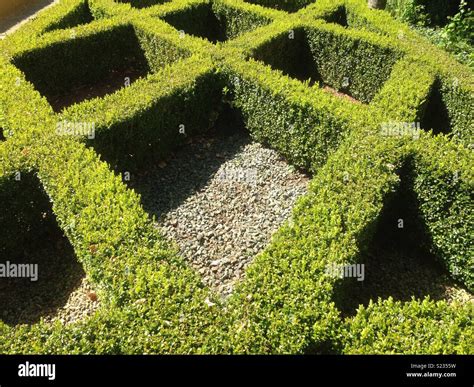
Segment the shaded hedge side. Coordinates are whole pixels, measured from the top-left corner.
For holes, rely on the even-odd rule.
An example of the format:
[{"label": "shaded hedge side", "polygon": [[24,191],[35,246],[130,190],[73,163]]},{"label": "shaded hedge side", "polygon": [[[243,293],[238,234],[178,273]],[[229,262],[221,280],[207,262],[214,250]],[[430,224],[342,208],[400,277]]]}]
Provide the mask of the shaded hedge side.
[{"label": "shaded hedge side", "polygon": [[[472,265],[468,254],[472,239],[465,231],[472,216],[466,204],[472,194],[472,155],[461,143],[468,138],[469,111],[456,102],[459,95],[469,102],[473,75],[381,12],[366,10],[363,0],[345,0],[349,29],[313,18],[333,12],[343,2],[319,1],[292,15],[235,0],[218,0],[211,5],[216,15],[247,13],[245,24],[230,22],[233,40],[216,45],[188,35],[181,37],[175,28],[157,20],[164,15],[208,2],[198,0],[169,2],[140,10],[108,0],[89,0],[91,15],[100,20],[73,29],[79,41],[90,42],[123,26],[130,26],[148,60],[152,74],[111,95],[69,107],[59,116],[11,62],[12,57],[38,55],[62,43],[74,47],[70,30],[43,31],[62,20],[67,27],[69,13],[85,4],[80,0],[69,0],[0,43],[0,126],[8,138],[0,143],[0,191],[16,171],[35,171],[51,202],[59,225],[69,240],[88,277],[96,285],[103,306],[91,318],[69,325],[39,323],[12,327],[0,322],[0,353],[399,353],[472,353],[473,324],[466,305],[418,300],[402,304],[387,300],[361,308],[353,319],[343,319],[332,298],[338,280],[325,273],[329,264],[353,264],[361,259],[359,248],[372,240],[377,219],[389,194],[397,190],[400,181],[397,170],[409,156],[414,159],[414,187],[433,243],[431,247],[453,276],[472,290]],[[184,125],[193,132],[211,125],[223,101],[241,110],[251,136],[277,150],[294,165],[309,170],[314,175],[307,195],[296,204],[292,218],[276,233],[266,250],[257,256],[231,298],[225,302],[206,287],[153,225],[135,192],[127,188],[111,168],[132,147],[145,160],[148,141],[153,141],[158,157],[170,151],[180,139],[175,131],[177,104],[191,114]],[[252,53],[267,42],[298,28],[308,31],[314,50],[323,41],[336,45],[346,41],[348,58],[319,59],[336,61],[341,70],[368,51],[384,70],[382,82],[373,78],[375,67],[370,69],[374,82],[366,84],[360,67],[353,68],[354,90],[367,104],[354,104],[316,86],[311,87],[251,58]],[[381,136],[381,125],[389,121],[422,119],[423,105],[437,79],[452,118],[455,142],[446,135],[423,134],[417,139]],[[59,119],[98,121],[97,143],[55,134]],[[350,25],[364,19],[371,31],[357,31]],[[108,165],[88,144],[111,156]],[[340,79],[327,68],[328,76],[337,88]],[[360,53],[347,49],[355,42],[360,43]],[[405,37],[391,43],[401,29]],[[123,138],[130,140],[117,152]],[[160,126],[154,125],[158,117],[164,117]]]}]

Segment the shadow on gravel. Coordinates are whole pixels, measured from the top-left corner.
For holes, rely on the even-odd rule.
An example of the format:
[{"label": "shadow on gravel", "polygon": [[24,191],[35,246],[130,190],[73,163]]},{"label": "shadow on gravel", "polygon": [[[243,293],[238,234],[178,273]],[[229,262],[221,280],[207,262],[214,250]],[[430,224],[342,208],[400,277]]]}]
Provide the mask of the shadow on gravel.
[{"label": "shadow on gravel", "polygon": [[166,162],[157,163],[149,168],[138,173],[128,182],[128,186],[141,195],[143,208],[151,215],[155,215],[159,221],[170,211],[176,208],[194,193],[202,189],[219,169],[222,164],[231,159],[245,146],[252,142],[246,131],[242,118],[238,112],[225,107],[216,123],[214,128],[204,135],[190,138],[188,143],[176,150]]},{"label": "shadow on gravel", "polygon": [[[365,279],[357,282],[357,278],[343,278],[335,288],[335,302],[344,317],[354,316],[360,304],[366,306],[372,298],[375,302],[378,297],[386,299],[390,296],[399,301],[409,301],[413,298],[422,299],[427,296],[435,300],[449,300],[450,291],[466,291],[463,287],[452,279],[436,257],[430,251],[431,241],[424,224],[422,223],[415,195],[409,182],[408,169],[408,164],[401,173],[401,183],[398,190],[386,203],[379,218],[373,238],[368,247],[359,260],[364,266]],[[403,228],[399,228],[400,220],[403,220]]]},{"label": "shadow on gravel", "polygon": [[[32,174],[22,174],[20,182],[12,180],[0,187],[0,227],[3,229],[0,244],[0,320],[9,325],[38,323],[39,318],[53,315],[57,309],[65,305],[69,296],[80,284],[85,274],[81,265],[76,259],[73,248],[58,226],[48,197],[39,184],[38,179]],[[37,281],[31,281],[35,272],[31,265],[23,272],[28,274],[27,278],[12,277],[13,270],[20,268],[19,264],[37,265]],[[6,269],[9,274],[5,275]]]}]

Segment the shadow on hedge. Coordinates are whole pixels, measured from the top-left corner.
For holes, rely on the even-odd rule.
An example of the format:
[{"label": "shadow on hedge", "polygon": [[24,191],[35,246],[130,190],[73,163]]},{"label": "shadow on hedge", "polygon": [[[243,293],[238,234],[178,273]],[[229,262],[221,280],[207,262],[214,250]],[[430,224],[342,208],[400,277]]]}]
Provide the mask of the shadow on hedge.
[{"label": "shadow on hedge", "polygon": [[409,160],[402,168],[400,172],[401,180],[398,190],[387,199],[384,207],[375,225],[375,231],[371,241],[367,247],[361,247],[361,255],[357,262],[364,265],[364,279],[360,281],[355,278],[345,278],[339,281],[335,288],[335,302],[343,317],[354,316],[360,304],[367,306],[370,300],[376,301],[378,297],[385,299],[390,296],[399,301],[409,301],[414,297],[421,300],[427,296],[435,300],[448,300],[451,290],[465,289],[450,277],[449,273],[441,264],[439,259],[430,251],[432,244],[429,234],[421,218],[419,207],[415,194],[412,188],[411,165]]},{"label": "shadow on hedge", "polygon": [[[0,225],[2,229],[0,248],[0,263],[4,268],[9,267],[8,275],[4,271],[0,279],[0,320],[9,325],[26,324],[36,323],[43,317],[54,315],[55,311],[65,305],[69,296],[80,284],[85,274],[81,264],[77,261],[73,248],[58,226],[48,197],[33,174],[23,172],[19,181],[12,179],[5,184],[0,185],[0,201],[2,205],[0,213]],[[32,282],[34,270],[23,271],[31,276],[27,278],[13,277],[11,269],[18,268],[20,264],[37,265],[37,280]]]}]

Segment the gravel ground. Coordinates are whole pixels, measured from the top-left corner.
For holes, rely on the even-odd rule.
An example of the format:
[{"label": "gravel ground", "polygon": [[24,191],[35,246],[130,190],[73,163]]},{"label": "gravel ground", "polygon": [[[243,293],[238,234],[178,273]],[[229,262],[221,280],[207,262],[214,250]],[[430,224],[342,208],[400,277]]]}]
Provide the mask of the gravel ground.
[{"label": "gravel ground", "polygon": [[[245,269],[255,255],[264,249],[273,234],[290,215],[296,199],[306,192],[308,178],[291,167],[273,151],[252,142],[245,133],[238,132],[230,135],[214,135],[195,138],[175,153],[171,159],[160,163],[143,174],[132,179],[131,185],[142,194],[142,201],[146,210],[157,217],[156,224],[168,237],[176,242],[182,254],[202,276],[204,283],[226,295],[230,294],[235,283],[243,276]],[[39,281],[31,282],[21,279],[1,280],[0,285],[0,319],[9,325],[32,324],[42,319],[48,322],[60,321],[65,324],[75,322],[90,315],[99,308],[100,302],[95,291],[89,282],[67,239],[58,236],[55,230],[46,240],[42,248],[35,251],[25,251],[17,262],[39,263]]]},{"label": "gravel ground", "polygon": [[177,242],[182,255],[202,276],[204,283],[226,296],[232,292],[234,284],[242,278],[246,268],[256,254],[262,251],[269,242],[272,235],[291,214],[295,201],[307,191],[308,177],[292,168],[274,151],[252,142],[244,132],[239,132],[226,136],[208,136],[195,139],[176,153],[170,160],[136,179],[131,184],[142,196],[142,202],[146,210],[157,217],[156,225],[171,239]]},{"label": "gravel ground", "polygon": [[73,290],[69,295],[65,304],[65,305],[48,315],[44,316],[45,322],[52,322],[59,321],[65,324],[73,323],[81,320],[91,315],[99,308],[100,304],[98,297],[93,287],[88,281],[85,275],[80,281],[80,285]]},{"label": "gravel ground", "polygon": [[70,323],[81,319],[93,313],[99,306],[99,301],[93,290],[87,281],[86,276],[81,264],[77,260],[72,247],[64,237],[59,239],[48,238],[42,247],[35,251],[27,251],[19,258],[12,260],[13,263],[27,263],[38,264],[38,280],[34,282],[24,278],[1,278],[0,283],[0,319],[8,325],[33,324],[43,318],[46,322],[50,322],[58,320],[64,323]]}]

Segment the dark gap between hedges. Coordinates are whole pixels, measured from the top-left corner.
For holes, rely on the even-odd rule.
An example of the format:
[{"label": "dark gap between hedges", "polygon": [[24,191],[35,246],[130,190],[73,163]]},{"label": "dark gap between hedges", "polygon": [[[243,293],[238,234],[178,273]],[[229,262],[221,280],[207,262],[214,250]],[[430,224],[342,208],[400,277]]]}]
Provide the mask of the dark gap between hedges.
[{"label": "dark gap between hedges", "polygon": [[345,6],[341,6],[337,8],[337,10],[328,16],[323,19],[327,22],[337,24],[345,28],[349,27],[347,15],[347,10]]},{"label": "dark gap between hedges", "polygon": [[[396,300],[405,301],[410,301],[412,297],[422,299],[427,296],[435,300],[446,300],[448,296],[447,290],[454,288],[464,288],[450,277],[448,272],[441,264],[437,257],[430,252],[432,243],[419,211],[419,207],[415,194],[412,188],[411,163],[409,160],[401,169],[401,181],[398,190],[388,198],[380,215],[374,224],[375,228],[374,234],[367,247],[361,246],[361,256],[357,263],[365,265],[365,281],[359,281],[355,278],[344,278],[336,284],[334,298],[336,305],[344,317],[355,315],[360,304],[367,306],[370,300],[376,301],[378,297],[385,299],[391,296]],[[404,220],[403,228],[398,227],[399,218]]]},{"label": "dark gap between hedges", "polygon": [[93,36],[81,39],[77,38],[66,42],[57,43],[49,47],[26,54],[13,60],[14,65],[24,72],[26,77],[42,95],[46,97],[55,112],[59,112],[66,107],[85,100],[110,94],[125,86],[126,77],[130,78],[130,84],[150,72],[150,68],[137,36],[131,26],[120,26],[111,31],[103,32]]},{"label": "dark gap between hedges", "polygon": [[111,69],[109,74],[103,79],[92,85],[90,84],[85,84],[74,88],[66,95],[57,95],[52,97],[50,101],[52,107],[55,112],[59,112],[68,107],[93,98],[100,98],[113,93],[121,89],[125,86],[125,82],[126,78],[130,79],[130,84],[143,77],[148,73],[141,68],[140,60],[136,60],[136,58],[132,58],[129,65],[125,68]]},{"label": "dark gap between hedges", "polygon": [[4,135],[4,129],[0,127],[0,141],[5,141],[6,139]]},{"label": "dark gap between hedges", "polygon": [[265,0],[244,0],[249,3],[271,8],[287,12],[292,13],[296,12],[314,2],[314,0],[269,0],[271,1]]},{"label": "dark gap between hedges", "polygon": [[162,19],[178,30],[190,35],[206,39],[215,44],[218,42],[224,42],[234,38],[246,32],[252,31],[259,26],[271,24],[271,19],[248,11],[243,12],[229,5],[215,4],[211,2],[197,5],[188,9],[175,11],[162,17]]},{"label": "dark gap between hedges", "polygon": [[34,283],[28,278],[0,278],[0,320],[9,325],[26,324],[32,324],[38,322],[40,318],[53,315],[57,309],[63,307],[66,303],[69,295],[78,287],[85,276],[82,266],[77,260],[71,245],[58,225],[48,197],[36,176],[31,173],[22,173],[20,182],[12,178],[0,187],[0,202],[2,206],[0,213],[0,226],[2,230],[0,249],[0,264],[33,264],[38,264],[38,280]]},{"label": "dark gap between hedges", "polygon": [[150,7],[155,5],[167,3],[168,2],[172,0],[115,0],[115,2],[120,3],[126,3],[130,4],[133,8],[141,9]]},{"label": "dark gap between hedges", "polygon": [[[135,174],[127,184],[141,196],[143,208],[149,213],[160,219],[170,211],[176,208],[186,200],[189,196],[203,188],[212,177],[219,169],[221,165],[230,159],[251,141],[246,130],[241,113],[225,103],[213,128],[199,135],[188,137],[186,144],[176,147],[165,161],[156,162],[144,167]],[[229,142],[229,138],[235,138],[236,142]]]},{"label": "dark gap between hedges", "polygon": [[93,22],[94,20],[88,1],[80,4],[76,10],[69,15],[60,20],[60,21],[49,26],[44,32],[49,32],[62,29],[66,29],[81,26]]},{"label": "dark gap between hedges", "polygon": [[222,42],[228,40],[225,23],[219,19],[213,11],[210,4],[203,4],[196,7],[180,11],[167,15],[163,18],[166,22],[170,24],[178,30],[183,31],[188,34],[206,39],[213,43]]},{"label": "dark gap between hedges", "polygon": [[306,84],[311,87],[317,84],[327,92],[341,98],[347,99],[354,103],[362,103],[352,96],[347,88],[337,86],[325,80],[319,72],[317,63],[313,57],[310,46],[307,39],[306,32],[302,29],[296,29],[294,32],[294,38],[290,39],[289,34],[285,33],[278,36],[271,41],[257,48],[252,56],[255,59],[261,61],[273,69],[282,71],[285,75],[298,80]]},{"label": "dark gap between hedges", "polygon": [[253,58],[263,62],[276,70],[280,70],[286,75],[292,78],[298,79],[302,82],[307,82],[311,85],[318,83],[322,83],[322,78],[318,71],[316,64],[313,59],[309,45],[306,38],[304,30],[298,29],[294,31],[294,39],[290,39],[289,34],[284,33],[258,48],[253,54]]}]

